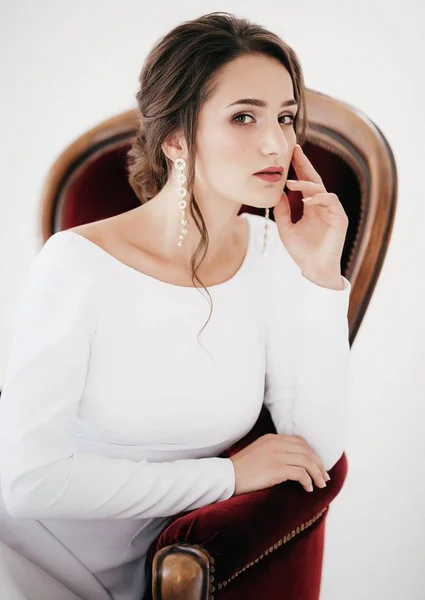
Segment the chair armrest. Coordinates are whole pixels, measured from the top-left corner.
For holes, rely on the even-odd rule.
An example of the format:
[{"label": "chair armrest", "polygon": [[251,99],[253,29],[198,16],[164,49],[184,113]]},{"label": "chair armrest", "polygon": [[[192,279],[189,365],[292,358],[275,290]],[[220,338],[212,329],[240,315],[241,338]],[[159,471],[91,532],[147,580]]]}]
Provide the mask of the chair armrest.
[{"label": "chair armrest", "polygon": [[227,580],[235,573],[247,567],[302,532],[306,530],[325,514],[331,502],[342,488],[347,472],[347,460],[344,453],[339,461],[329,472],[331,478],[325,489],[315,488],[312,493],[306,492],[299,482],[288,481],[267,489],[232,497],[226,500],[178,515],[159,536],[154,551],[177,544],[199,545],[211,556],[215,559],[215,581]]},{"label": "chair armrest", "polygon": [[200,545],[178,544],[172,545],[157,551],[152,561],[152,585],[150,590],[146,590],[143,600],[213,600],[214,584],[214,560]]}]

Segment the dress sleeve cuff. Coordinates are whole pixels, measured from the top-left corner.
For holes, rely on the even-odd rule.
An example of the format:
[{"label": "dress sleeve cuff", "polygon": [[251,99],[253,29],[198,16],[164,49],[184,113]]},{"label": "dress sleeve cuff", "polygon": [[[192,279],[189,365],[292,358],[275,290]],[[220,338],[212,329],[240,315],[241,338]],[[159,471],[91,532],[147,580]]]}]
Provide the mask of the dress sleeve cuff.
[{"label": "dress sleeve cuff", "polygon": [[234,466],[232,460],[229,458],[219,458],[220,465],[225,467],[226,484],[222,494],[218,501],[222,501],[227,499],[231,497],[235,492],[236,478]]},{"label": "dress sleeve cuff", "polygon": [[314,316],[317,315],[322,319],[326,319],[330,315],[334,316],[338,315],[347,316],[348,313],[349,301],[351,290],[351,283],[345,277],[341,275],[344,285],[343,290],[337,290],[321,286],[313,282],[301,275],[300,281],[303,314],[308,321],[308,315]]}]

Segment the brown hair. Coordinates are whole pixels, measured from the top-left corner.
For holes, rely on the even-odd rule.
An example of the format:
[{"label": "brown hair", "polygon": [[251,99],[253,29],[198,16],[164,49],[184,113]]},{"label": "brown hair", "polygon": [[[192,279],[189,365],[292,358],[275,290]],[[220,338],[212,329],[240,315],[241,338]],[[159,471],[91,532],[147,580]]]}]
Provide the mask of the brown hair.
[{"label": "brown hair", "polygon": [[[139,128],[127,156],[127,167],[130,184],[142,204],[156,195],[166,183],[172,168],[172,162],[164,154],[161,147],[164,141],[177,130],[182,130],[188,146],[187,196],[190,213],[201,235],[200,243],[191,259],[192,282],[198,281],[210,296],[208,291],[197,276],[197,270],[205,257],[208,247],[208,230],[193,193],[198,115],[202,106],[214,93],[219,72],[226,64],[243,55],[260,54],[272,57],[280,61],[291,75],[294,91],[294,97],[299,107],[294,122],[298,144],[304,141],[306,123],[304,82],[300,63],[294,51],[276,35],[259,25],[225,12],[214,12],[177,26],[155,44],[145,61],[139,77],[140,88],[137,94]],[[201,260],[196,261],[203,250]]]}]

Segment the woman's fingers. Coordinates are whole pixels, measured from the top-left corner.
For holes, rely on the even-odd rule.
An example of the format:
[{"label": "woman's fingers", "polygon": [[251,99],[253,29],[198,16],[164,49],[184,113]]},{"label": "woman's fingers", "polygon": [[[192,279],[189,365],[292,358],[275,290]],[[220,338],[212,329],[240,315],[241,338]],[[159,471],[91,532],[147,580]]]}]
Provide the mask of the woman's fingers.
[{"label": "woman's fingers", "polygon": [[293,453],[289,453],[286,458],[287,463],[291,466],[303,467],[314,481],[317,487],[322,488],[326,487],[326,483],[323,476],[320,468],[315,461],[315,460],[303,454]]},{"label": "woman's fingers", "polygon": [[318,173],[314,168],[312,164],[299,145],[297,144],[294,150],[292,161],[296,174],[299,179],[307,180],[319,184],[323,185],[322,179]]},{"label": "woman's fingers", "polygon": [[328,224],[335,227],[335,228],[340,227],[340,223],[344,222],[347,228],[349,223],[347,215],[338,197],[332,193],[321,193],[308,197],[304,197],[303,201],[307,207],[316,206],[326,211],[327,219]]},{"label": "woman's fingers", "polygon": [[300,191],[303,195],[303,197],[310,196],[321,193],[326,192],[322,184],[317,183],[310,181],[302,180],[296,181],[298,180],[287,180],[286,184],[289,189],[296,191]]},{"label": "woman's fingers", "polygon": [[321,472],[323,478],[325,482],[329,481],[330,479],[330,477],[328,473],[325,469],[323,463],[317,455],[313,453],[314,458]]},{"label": "woman's fingers", "polygon": [[293,466],[286,466],[286,473],[287,479],[294,481],[298,481],[302,485],[306,491],[311,492],[314,490],[311,477],[309,476],[307,472],[303,467]]},{"label": "woman's fingers", "polygon": [[290,453],[301,454],[305,456],[309,460],[313,460],[317,466],[320,472],[322,478],[325,482],[330,480],[330,476],[325,469],[323,463],[316,453],[314,452],[303,438],[299,436],[292,436],[282,435],[280,436],[285,443],[286,451]]}]

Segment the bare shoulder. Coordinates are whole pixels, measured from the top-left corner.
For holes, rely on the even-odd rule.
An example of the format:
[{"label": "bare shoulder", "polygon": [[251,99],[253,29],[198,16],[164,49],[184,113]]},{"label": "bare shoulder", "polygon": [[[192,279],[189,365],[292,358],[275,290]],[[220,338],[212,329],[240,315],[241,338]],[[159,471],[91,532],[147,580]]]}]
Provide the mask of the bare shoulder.
[{"label": "bare shoulder", "polygon": [[103,249],[108,251],[117,246],[125,244],[126,240],[126,228],[125,224],[128,218],[125,212],[114,216],[70,228],[71,231],[83,237],[99,246]]},{"label": "bare shoulder", "polygon": [[115,235],[115,231],[114,223],[109,219],[79,225],[68,230],[79,235],[87,239],[92,242],[102,246],[112,237]]},{"label": "bare shoulder", "polygon": [[149,245],[146,249],[146,241],[149,231],[146,221],[136,209],[104,219],[70,228],[71,231],[85,238],[119,261],[134,269],[151,274],[155,274],[158,267],[155,254],[149,251]]}]

